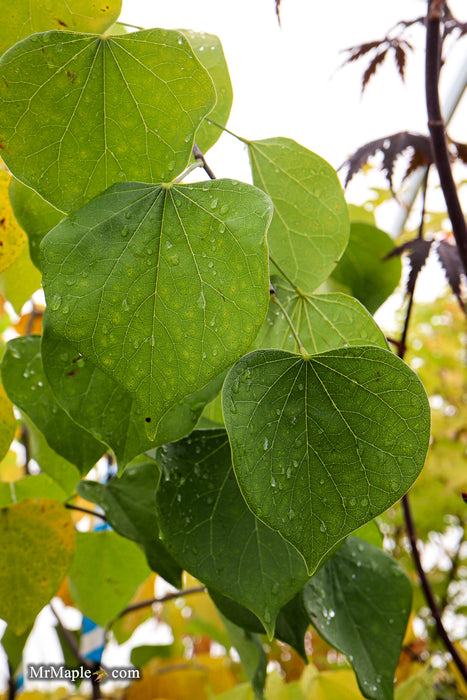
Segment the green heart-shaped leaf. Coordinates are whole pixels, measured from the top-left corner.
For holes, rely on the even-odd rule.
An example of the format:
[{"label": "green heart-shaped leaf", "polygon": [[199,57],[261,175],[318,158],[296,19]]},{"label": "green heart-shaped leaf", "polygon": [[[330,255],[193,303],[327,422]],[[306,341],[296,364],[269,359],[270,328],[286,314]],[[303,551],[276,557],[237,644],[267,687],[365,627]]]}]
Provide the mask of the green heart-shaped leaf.
[{"label": "green heart-shaped leaf", "polygon": [[[223,126],[227,124],[233,101],[233,92],[230,77],[221,42],[217,36],[203,32],[181,29],[181,31],[189,42],[195,54],[211,76],[216,90],[217,100],[215,107],[209,114],[209,118]],[[223,133],[221,129],[204,119],[196,133],[195,139],[198,146],[203,153],[210,149],[218,140]]]},{"label": "green heart-shaped leaf", "polygon": [[33,499],[0,508],[0,556],[2,563],[0,571],[0,618],[6,620],[13,634],[20,635],[30,626],[43,606],[47,604],[58,589],[69,568],[75,549],[75,530],[69,513],[60,503],[46,499]]},{"label": "green heart-shaped leaf", "polygon": [[387,350],[371,346],[361,347],[355,346],[313,356],[307,360],[291,353],[275,350],[258,350],[242,358],[227,375],[223,391],[224,419],[231,443],[233,464],[242,493],[255,515],[291,542],[303,555],[311,575],[329,550],[348,534],[396,502],[414,482],[424,463],[430,432],[429,407],[425,391],[420,381],[407,365]]},{"label": "green heart-shaped leaf", "polygon": [[[361,303],[352,297],[338,293],[314,295],[300,295],[286,282],[275,276],[271,280],[275,290],[275,295],[279,298],[295,327],[303,345],[315,354],[339,347],[354,345],[377,345],[387,349],[387,342],[384,335],[368,312]],[[297,344],[289,325],[278,305],[271,300],[266,320],[254,344],[256,348],[274,348],[298,352]]]},{"label": "green heart-shaped leaf", "polygon": [[365,697],[377,700],[392,700],[394,692],[394,677],[411,608],[412,590],[410,582],[395,560],[380,549],[357,538],[350,537],[319,572],[315,574],[305,586],[302,593],[303,602],[310,621],[326,641],[348,657],[355,671],[359,685]]},{"label": "green heart-shaped leaf", "polygon": [[184,568],[212,588],[244,605],[255,613],[271,637],[274,632],[276,616],[283,605],[299,591],[308,577],[302,558],[281,536],[259,521],[248,508],[241,495],[232,469],[229,443],[225,430],[195,431],[189,438],[159,449],[157,459],[163,474],[157,494],[157,505],[160,530],[166,547]]},{"label": "green heart-shaped leaf", "polygon": [[71,3],[67,0],[54,0],[46,2],[31,2],[31,0],[15,0],[15,2],[5,6],[2,15],[2,34],[0,42],[0,54],[4,53],[9,47],[32,34],[53,29],[84,32],[88,31],[99,33],[103,32],[117,20],[120,15],[122,0],[75,0]]},{"label": "green heart-shaped leaf", "polygon": [[281,267],[282,272],[306,293],[311,293],[327,278],[345,249],[349,234],[349,217],[347,207],[337,174],[327,162],[291,139],[273,138],[260,141],[247,141],[254,183],[270,196],[274,205],[274,216],[268,236],[268,241],[272,257]]},{"label": "green heart-shaped leaf", "polygon": [[88,432],[74,422],[57,402],[43,370],[40,348],[41,340],[40,336],[26,336],[9,341],[1,366],[2,377],[5,389],[12,402],[25,413],[42,433],[53,450],[78,467],[81,473],[86,474],[90,469],[106,451],[105,445],[98,441]]},{"label": "green heart-shaped leaf", "polygon": [[194,54],[188,42],[179,31],[152,29],[119,36],[101,36],[54,31],[34,35],[17,44],[0,61],[0,138],[3,158],[14,175],[61,210],[71,211],[114,183],[126,180],[140,180],[151,182],[170,180],[184,169],[190,158],[196,130],[203,118],[216,104],[215,90],[209,75]]},{"label": "green heart-shaped leaf", "polygon": [[154,439],[164,414],[181,400],[204,386],[249,349],[266,315],[269,293],[267,246],[265,235],[271,214],[270,200],[264,193],[252,186],[226,179],[193,185],[159,186],[130,183],[115,185],[52,230],[42,242],[44,285],[51,323],[57,333],[72,342],[81,353],[103,369],[135,396],[150,439]]},{"label": "green heart-shaped leaf", "polygon": [[56,399],[73,420],[109,446],[116,454],[118,464],[121,469],[136,456],[154,447],[182,438],[193,430],[205,405],[221,390],[224,374],[213,380],[204,388],[190,395],[167,411],[161,420],[154,441],[149,440],[142,417],[136,406],[135,398],[110,376],[79,354],[70,342],[56,334],[49,323],[47,309],[44,315],[42,342],[42,359],[45,372]]}]

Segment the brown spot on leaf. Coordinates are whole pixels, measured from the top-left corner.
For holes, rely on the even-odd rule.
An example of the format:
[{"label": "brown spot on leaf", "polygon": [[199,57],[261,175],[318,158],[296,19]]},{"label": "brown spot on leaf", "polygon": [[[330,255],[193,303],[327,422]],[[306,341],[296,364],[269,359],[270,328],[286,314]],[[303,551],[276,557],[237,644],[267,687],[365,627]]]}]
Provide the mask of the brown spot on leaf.
[{"label": "brown spot on leaf", "polygon": [[75,73],[69,70],[67,70],[66,75],[71,84],[74,84],[76,80],[76,76],[77,77]]},{"label": "brown spot on leaf", "polygon": [[69,26],[64,21],[57,17],[56,16],[55,21],[62,27],[66,28]]}]

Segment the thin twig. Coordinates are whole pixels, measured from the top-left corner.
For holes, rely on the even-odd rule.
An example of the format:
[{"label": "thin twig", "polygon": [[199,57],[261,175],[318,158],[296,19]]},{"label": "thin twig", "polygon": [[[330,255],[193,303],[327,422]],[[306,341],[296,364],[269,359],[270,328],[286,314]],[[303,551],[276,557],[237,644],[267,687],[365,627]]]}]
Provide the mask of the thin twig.
[{"label": "thin twig", "polygon": [[467,275],[467,227],[452,172],[445,130],[445,125],[441,111],[439,92],[439,76],[441,61],[441,44],[440,19],[444,3],[439,0],[429,0],[426,35],[426,51],[425,74],[426,103],[428,119],[428,125],[430,132],[434,159],[438,172],[447,210],[451,223],[460,258],[465,272]]},{"label": "thin twig", "polygon": [[201,151],[195,141],[193,148],[193,155],[197,160],[201,160],[205,171],[209,177],[213,180],[217,179],[215,175],[207,163],[203,153]]},{"label": "thin twig", "polygon": [[203,585],[176,591],[165,595],[161,597],[156,597],[138,602],[130,605],[125,608],[107,625],[107,629],[110,629],[116,621],[125,615],[143,608],[151,606],[158,603],[163,603],[186,596],[207,591]]},{"label": "thin twig", "polygon": [[15,700],[17,688],[16,680],[14,676],[13,670],[10,663],[8,662],[9,675],[8,680],[8,700]]},{"label": "thin twig", "polygon": [[106,522],[108,522],[108,521],[105,515],[87,508],[66,503],[65,508],[82,512],[96,517],[100,518]]}]

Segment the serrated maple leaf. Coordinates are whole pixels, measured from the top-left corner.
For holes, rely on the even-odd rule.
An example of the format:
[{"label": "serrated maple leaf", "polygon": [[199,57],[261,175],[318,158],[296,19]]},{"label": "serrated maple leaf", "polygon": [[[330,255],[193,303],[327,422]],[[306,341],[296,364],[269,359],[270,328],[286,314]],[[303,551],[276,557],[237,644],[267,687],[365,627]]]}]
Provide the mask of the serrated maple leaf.
[{"label": "serrated maple leaf", "polygon": [[417,238],[394,248],[384,259],[385,260],[407,253],[410,265],[410,269],[406,285],[406,294],[413,294],[415,288],[415,284],[419,273],[425,264],[430,252],[433,243],[433,239],[425,239]]},{"label": "serrated maple leaf", "polygon": [[385,173],[391,189],[394,192],[393,181],[393,176],[395,164],[397,160],[403,153],[406,149],[411,148],[422,156],[427,164],[433,162],[431,143],[430,137],[415,132],[403,131],[370,142],[359,148],[341,167],[347,166],[347,173],[345,181],[345,187],[350,182],[355,173],[359,171],[367,162],[369,158],[375,155],[379,151],[383,157],[382,169]]},{"label": "serrated maple leaf", "polygon": [[452,290],[455,295],[462,310],[466,313],[465,305],[462,296],[462,291],[461,287],[464,276],[463,266],[456,245],[451,243],[447,240],[441,240],[436,247],[436,253],[439,261],[445,273],[448,282]]}]

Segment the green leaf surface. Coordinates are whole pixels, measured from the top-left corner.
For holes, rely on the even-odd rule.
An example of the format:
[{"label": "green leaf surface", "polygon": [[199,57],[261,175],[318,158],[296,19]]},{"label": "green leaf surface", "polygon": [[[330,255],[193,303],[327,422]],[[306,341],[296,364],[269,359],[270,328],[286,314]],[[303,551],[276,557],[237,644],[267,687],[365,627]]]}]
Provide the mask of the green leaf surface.
[{"label": "green leaf surface", "polygon": [[380,549],[355,537],[350,537],[339,550],[305,586],[302,594],[304,605],[310,620],[322,637],[332,646],[347,656],[355,671],[360,688],[364,696],[376,700],[392,700],[394,692],[394,677],[411,608],[412,591],[410,582],[395,560]]},{"label": "green leaf surface", "polygon": [[250,682],[256,697],[260,699],[264,697],[263,692],[266,679],[266,671],[268,660],[261,639],[259,635],[239,627],[228,619],[222,616],[221,618],[227,631],[233,647],[235,648],[239,656],[245,671],[247,677]]},{"label": "green leaf surface", "polygon": [[15,177],[39,192],[45,199],[64,212],[73,210],[114,183],[126,180],[140,180],[148,182],[169,181],[184,169],[190,158],[196,129],[215,104],[215,90],[209,75],[195,56],[188,42],[179,31],[151,29],[115,37],[54,31],[34,35],[17,44],[0,61],[0,140],[4,160]]},{"label": "green leaf surface", "polygon": [[86,474],[106,450],[105,446],[71,420],[57,402],[43,370],[40,348],[41,336],[26,336],[9,341],[1,366],[3,383],[9,397],[16,406],[26,413],[34,424],[43,434],[49,445],[53,450],[78,467],[81,473]]},{"label": "green leaf surface", "polygon": [[329,550],[347,535],[392,505],[408,490],[422,468],[427,450],[430,430],[429,407],[425,391],[419,379],[402,361],[387,350],[372,346],[356,347],[335,350],[305,359],[300,356],[277,350],[262,350],[253,352],[241,359],[226,376],[223,392],[224,417],[231,444],[233,464],[242,494],[255,515],[283,536],[301,552],[311,575]]},{"label": "green leaf surface", "polygon": [[80,610],[98,625],[104,626],[116,617],[127,605],[138,587],[150,574],[144,555],[135,543],[121,537],[114,531],[77,533],[76,553],[69,572],[69,583],[71,595]]},{"label": "green leaf surface", "polygon": [[272,199],[274,206],[274,216],[268,236],[268,241],[272,258],[278,262],[287,276],[306,293],[311,293],[329,276],[346,247],[349,233],[349,215],[339,180],[335,171],[326,161],[294,141],[284,138],[274,138],[261,141],[247,141],[254,184],[264,190]]},{"label": "green leaf surface", "polygon": [[401,273],[401,262],[400,257],[395,257],[385,261],[384,257],[394,249],[394,243],[388,234],[372,225],[360,222],[351,224],[349,241],[346,249],[338,264],[331,274],[331,281],[338,283],[342,290],[357,298],[371,313],[375,312],[394,290],[400,281]]},{"label": "green leaf surface", "polygon": [[2,31],[0,43],[0,54],[4,53],[8,48],[28,36],[35,33],[55,29],[82,32],[88,31],[98,33],[104,32],[108,28],[118,19],[121,9],[121,0],[74,0],[70,4],[69,0],[51,0],[35,2],[28,0],[16,0],[11,3],[5,0],[1,3],[2,13]]},{"label": "green leaf surface", "polygon": [[154,658],[169,658],[174,655],[173,645],[143,645],[132,648],[130,659],[131,664],[137,668],[141,668]]},{"label": "green leaf surface", "polygon": [[242,604],[254,612],[261,621],[269,635],[273,634],[277,615],[282,606],[298,592],[308,577],[303,561],[296,551],[277,534],[254,517],[242,499],[231,465],[229,441],[224,430],[195,431],[189,438],[158,449],[158,462],[163,474],[157,494],[158,519],[162,538],[167,548],[186,570],[210,587]]},{"label": "green leaf surface", "polygon": [[104,510],[107,520],[118,534],[141,544],[146,554],[149,566],[173,585],[181,587],[181,578],[182,570],[170,555],[159,538],[159,530],[156,515],[156,491],[159,483],[160,473],[156,463],[152,460],[150,461],[128,465],[121,477],[115,478],[104,484],[89,480],[80,481],[76,490],[83,498],[97,504]]},{"label": "green leaf surface", "polygon": [[[274,275],[271,281],[275,289],[275,293],[291,319],[304,347],[313,354],[349,345],[377,345],[387,349],[387,342],[384,335],[368,312],[355,298],[339,293],[301,296],[286,282]],[[298,346],[287,321],[276,302],[271,300],[266,320],[254,344],[256,348],[273,348],[298,352]]]},{"label": "green leaf surface", "polygon": [[254,186],[227,180],[218,180],[205,183],[165,187],[131,183],[115,185],[52,230],[42,242],[44,285],[52,325],[58,334],[71,341],[83,355],[99,366],[135,396],[149,438],[153,440],[165,413],[187,396],[200,389],[249,349],[266,315],[269,293],[267,248],[265,235],[271,214],[270,199]]},{"label": "green leaf surface", "polygon": [[68,570],[73,556],[75,544],[75,533],[73,523],[67,510],[62,505],[47,499],[34,499],[11,505],[0,509],[0,559],[2,563],[0,570],[0,618],[6,621],[14,634],[20,635],[28,629],[43,606],[47,604],[56,592]]},{"label": "green leaf surface", "polygon": [[0,507],[1,507],[33,498],[45,498],[61,502],[65,501],[67,497],[67,493],[50,477],[46,474],[29,475],[14,482],[0,482]]},{"label": "green leaf surface", "polygon": [[33,190],[14,178],[10,180],[9,192],[10,200],[14,215],[19,224],[28,236],[30,257],[35,266],[41,270],[40,249],[40,244],[46,233],[59,223],[63,217],[63,213],[58,210],[41,197],[38,193]]},{"label": "green leaf surface", "polygon": [[28,430],[30,457],[35,460],[43,472],[52,478],[64,491],[67,497],[73,494],[81,476],[79,469],[73,464],[55,452],[48,444],[44,436],[24,414],[23,418]]},{"label": "green leaf surface", "polygon": [[13,405],[10,399],[7,395],[3,386],[0,384],[0,462],[5,456],[9,450],[11,443],[14,438],[17,424],[16,418],[14,414]]},{"label": "green leaf surface", "polygon": [[[230,77],[221,42],[217,36],[203,32],[182,29],[180,30],[189,42],[195,54],[212,78],[217,93],[217,101],[213,110],[209,113],[209,117],[223,126],[227,124],[233,101],[233,92]],[[196,132],[195,140],[202,153],[206,153],[218,140],[222,134],[222,130],[211,124],[205,118]]]},{"label": "green leaf surface", "polygon": [[[309,621],[304,611],[300,592],[281,608],[277,616],[274,636],[281,641],[286,643],[293,647],[306,663],[307,659],[304,644],[305,633],[309,625]],[[219,593],[213,589],[209,589],[209,594],[216,606],[225,618],[227,618],[239,627],[257,634],[264,634],[265,630],[258,617],[249,610],[235,601]]]},{"label": "green leaf surface", "polygon": [[56,334],[49,323],[47,310],[44,316],[41,352],[44,370],[56,399],[73,420],[91,433],[97,439],[107,444],[116,454],[118,464],[121,469],[136,456],[154,447],[182,438],[193,430],[205,405],[220,391],[224,376],[217,377],[205,387],[174,406],[162,417],[154,441],[148,439],[143,418],[137,408],[134,397],[111,377],[91,362],[80,355],[70,342]]}]

